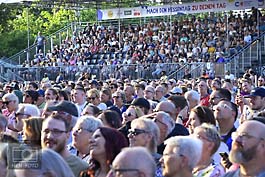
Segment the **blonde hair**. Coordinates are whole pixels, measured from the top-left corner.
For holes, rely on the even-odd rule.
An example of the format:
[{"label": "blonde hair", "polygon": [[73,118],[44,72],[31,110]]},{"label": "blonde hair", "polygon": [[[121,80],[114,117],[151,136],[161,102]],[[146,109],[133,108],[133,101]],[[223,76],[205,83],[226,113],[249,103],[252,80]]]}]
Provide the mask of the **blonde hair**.
[{"label": "blonde hair", "polygon": [[98,99],[100,96],[100,91],[94,88],[95,89],[91,89],[87,92],[87,96],[89,94],[93,95],[91,94],[95,94],[95,95]]}]

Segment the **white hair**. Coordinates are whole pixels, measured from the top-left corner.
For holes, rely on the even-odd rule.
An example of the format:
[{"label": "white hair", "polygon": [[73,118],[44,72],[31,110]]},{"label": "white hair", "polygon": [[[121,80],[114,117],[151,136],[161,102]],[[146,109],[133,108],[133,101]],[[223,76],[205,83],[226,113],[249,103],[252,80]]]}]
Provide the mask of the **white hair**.
[{"label": "white hair", "polygon": [[188,96],[191,95],[191,97],[193,100],[200,101],[200,95],[197,91],[193,90],[189,90],[191,91],[187,91],[184,96],[187,101]]},{"label": "white hair", "polygon": [[3,96],[2,100],[3,98],[3,100],[8,99],[8,101],[15,101],[16,105],[17,104],[19,103],[19,99],[16,94],[12,93],[7,93]]},{"label": "white hair", "polygon": [[32,117],[40,117],[40,111],[36,105],[24,103],[20,103],[19,106],[17,113],[22,113],[28,115]]},{"label": "white hair", "polygon": [[167,129],[167,135],[169,135],[175,127],[175,123],[171,116],[167,113],[163,111],[159,111],[158,113],[157,111],[157,114],[161,114],[162,116],[162,120],[165,125],[166,123]]},{"label": "white hair", "polygon": [[202,146],[203,144],[201,140],[188,136],[177,136],[169,138],[165,142],[165,144],[168,146],[178,147],[178,151],[177,153],[182,155],[186,157],[188,160],[188,166],[191,170],[196,166],[199,161],[201,157],[202,151]]},{"label": "white hair", "polygon": [[76,125],[77,125],[82,123],[84,129],[85,129],[92,132],[96,131],[98,128],[103,126],[103,124],[101,120],[97,118],[96,118],[93,116],[81,116],[77,121]]}]

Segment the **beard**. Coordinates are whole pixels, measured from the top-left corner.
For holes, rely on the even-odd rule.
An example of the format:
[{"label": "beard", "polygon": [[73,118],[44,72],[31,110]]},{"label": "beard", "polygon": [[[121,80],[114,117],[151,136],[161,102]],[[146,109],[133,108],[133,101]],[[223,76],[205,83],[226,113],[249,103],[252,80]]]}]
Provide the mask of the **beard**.
[{"label": "beard", "polygon": [[229,160],[234,163],[243,164],[248,162],[254,158],[256,154],[257,148],[257,146],[254,146],[246,150],[245,151],[241,145],[239,145],[238,144],[237,149],[232,149],[229,155]]}]

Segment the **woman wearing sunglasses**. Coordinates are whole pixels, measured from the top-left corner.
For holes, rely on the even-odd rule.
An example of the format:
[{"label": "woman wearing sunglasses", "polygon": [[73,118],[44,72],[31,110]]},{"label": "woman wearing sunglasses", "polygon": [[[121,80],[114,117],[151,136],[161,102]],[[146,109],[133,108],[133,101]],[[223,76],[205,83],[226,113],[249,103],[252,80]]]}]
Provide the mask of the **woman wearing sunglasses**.
[{"label": "woman wearing sunglasses", "polygon": [[134,119],[131,123],[131,128],[128,135],[130,146],[131,147],[139,146],[146,147],[153,157],[156,163],[156,173],[155,177],[162,177],[162,169],[159,160],[161,157],[161,155],[157,153],[157,149],[158,143],[160,136],[160,132],[159,128],[155,122],[153,120],[141,117],[143,118]]}]

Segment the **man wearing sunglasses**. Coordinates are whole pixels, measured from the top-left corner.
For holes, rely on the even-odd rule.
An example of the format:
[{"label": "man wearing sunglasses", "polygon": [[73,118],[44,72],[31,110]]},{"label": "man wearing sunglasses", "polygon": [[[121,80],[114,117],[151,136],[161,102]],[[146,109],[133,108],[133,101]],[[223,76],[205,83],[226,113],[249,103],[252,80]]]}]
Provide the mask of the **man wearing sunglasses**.
[{"label": "man wearing sunglasses", "polygon": [[17,96],[13,93],[8,93],[4,95],[2,99],[3,101],[3,105],[4,109],[2,111],[3,115],[7,117],[8,121],[8,126],[7,124],[8,129],[7,130],[12,136],[17,137],[18,135],[17,131],[15,127],[15,123],[16,119],[15,117],[15,113],[18,109],[19,100]]}]

